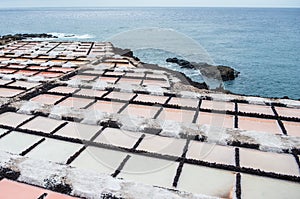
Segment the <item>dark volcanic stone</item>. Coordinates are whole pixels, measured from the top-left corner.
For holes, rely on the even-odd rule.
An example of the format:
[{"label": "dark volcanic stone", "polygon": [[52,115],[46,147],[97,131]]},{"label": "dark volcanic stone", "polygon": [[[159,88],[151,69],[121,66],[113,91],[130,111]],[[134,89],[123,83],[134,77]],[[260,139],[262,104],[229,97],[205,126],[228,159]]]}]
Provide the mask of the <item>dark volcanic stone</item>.
[{"label": "dark volcanic stone", "polygon": [[233,80],[237,77],[238,77],[239,72],[228,66],[218,66],[210,65],[206,63],[192,63],[188,61],[181,59],[179,59],[175,57],[176,58],[170,58],[166,59],[167,62],[174,63],[178,64],[182,68],[186,68],[200,70],[201,74],[206,77],[211,78],[227,81]]}]

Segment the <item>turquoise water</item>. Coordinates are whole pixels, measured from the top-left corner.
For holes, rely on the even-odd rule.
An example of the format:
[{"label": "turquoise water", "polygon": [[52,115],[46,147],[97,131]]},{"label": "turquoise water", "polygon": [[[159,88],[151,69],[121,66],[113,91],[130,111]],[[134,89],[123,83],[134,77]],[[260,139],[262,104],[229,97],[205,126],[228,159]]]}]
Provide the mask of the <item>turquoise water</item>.
[{"label": "turquoise water", "polygon": [[[235,93],[273,97],[279,97],[288,96],[295,99],[300,99],[300,9],[277,9],[255,8],[37,8],[31,9],[0,9],[0,35],[11,33],[53,33],[76,34],[68,40],[105,40],[116,34],[138,28],[156,27],[163,28],[169,28],[184,34],[198,42],[208,53],[216,64],[229,65],[241,72],[240,77],[233,81],[225,83],[225,88]],[[145,60],[163,64],[169,53],[149,51],[148,53],[137,52]]]}]

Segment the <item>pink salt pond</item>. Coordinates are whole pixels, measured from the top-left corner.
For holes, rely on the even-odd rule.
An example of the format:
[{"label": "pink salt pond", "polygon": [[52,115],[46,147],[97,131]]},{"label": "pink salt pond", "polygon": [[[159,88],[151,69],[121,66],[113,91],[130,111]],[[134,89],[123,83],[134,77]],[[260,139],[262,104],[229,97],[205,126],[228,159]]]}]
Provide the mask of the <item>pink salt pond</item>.
[{"label": "pink salt pond", "polygon": [[128,101],[134,97],[135,95],[134,93],[118,92],[114,92],[116,91],[109,93],[106,97],[106,98],[115,99]]},{"label": "pink salt pond", "polygon": [[287,117],[291,117],[300,118],[300,109],[292,108],[279,107],[275,107],[276,110],[279,116]]},{"label": "pink salt pond", "polygon": [[0,68],[0,73],[5,74],[11,74],[15,72],[17,70],[12,69],[8,69]]},{"label": "pink salt pond", "polygon": [[80,91],[75,94],[86,96],[95,97],[100,97],[104,95],[106,92],[107,94],[107,91],[103,91],[90,89],[80,89]]},{"label": "pink salt pond", "polygon": [[5,179],[0,180],[0,198],[7,199],[30,199],[41,198],[44,193],[46,193],[47,194],[46,199],[75,199],[75,197],[73,197],[54,192],[44,189],[34,186],[32,186],[18,182]]},{"label": "pink salt pond", "polygon": [[282,134],[282,132],[276,120],[266,119],[255,118],[249,117],[245,117],[239,116],[238,119],[238,125],[239,129],[250,131],[265,132],[275,134]]},{"label": "pink salt pond", "polygon": [[292,122],[286,121],[282,121],[286,130],[287,130],[287,134],[290,136],[293,136],[300,137],[300,123],[298,122]]},{"label": "pink salt pond", "polygon": [[55,95],[47,94],[43,94],[39,95],[31,99],[30,101],[32,101],[44,104],[52,105],[56,104],[54,103],[56,102],[63,98],[64,96]]},{"label": "pink salt pond", "polygon": [[227,110],[230,111],[234,111],[234,105],[235,107],[234,103],[228,102],[224,102],[208,100],[202,100],[201,104],[201,108],[204,109],[216,110],[227,111]]},{"label": "pink salt pond", "polygon": [[73,68],[67,68],[57,67],[53,67],[49,69],[48,70],[48,71],[55,72],[59,72],[66,73],[70,72],[74,70]]},{"label": "pink salt pond", "polygon": [[245,104],[239,103],[238,106],[238,110],[239,112],[252,113],[262,114],[269,115],[274,115],[274,114],[270,106],[259,105]]},{"label": "pink salt pond", "polygon": [[0,97],[4,97],[9,98],[13,97],[25,91],[22,91],[24,90],[18,89],[2,88],[0,88],[0,89]]},{"label": "pink salt pond", "polygon": [[22,87],[27,89],[31,89],[32,88],[40,85],[40,83],[36,83],[24,81],[16,81],[11,84],[9,85],[11,86]]},{"label": "pink salt pond", "polygon": [[138,96],[136,97],[134,101],[148,102],[152,103],[156,103],[163,104],[167,101],[168,97],[164,96],[147,95],[145,95],[147,94],[138,94]]},{"label": "pink salt pond", "polygon": [[124,106],[124,103],[115,102],[107,101],[98,100],[97,102],[92,105],[92,106],[87,109],[91,110],[95,110],[103,112],[112,113],[117,113],[121,108],[122,107]]},{"label": "pink salt pond", "polygon": [[199,101],[198,99],[192,99],[184,98],[172,97],[170,101],[169,100],[168,104],[181,106],[184,107],[190,107],[197,108]]},{"label": "pink salt pond", "polygon": [[49,72],[43,71],[45,72],[41,72],[38,74],[34,76],[42,76],[46,78],[54,78],[59,77],[63,75],[63,73],[53,72]]},{"label": "pink salt pond", "polygon": [[230,128],[234,128],[234,118],[232,115],[220,114],[215,113],[199,112],[198,118],[197,119],[197,123],[201,125],[209,125],[213,127]]},{"label": "pink salt pond", "polygon": [[126,108],[126,109],[122,111],[122,114],[127,115],[130,117],[132,115],[147,118],[153,118],[156,114],[160,108],[155,106],[148,106],[132,104],[129,104]]},{"label": "pink salt pond", "polygon": [[170,120],[178,122],[187,123],[192,123],[194,118],[195,112],[195,111],[186,110],[180,109],[164,108],[162,112],[159,114],[158,119],[163,120]]},{"label": "pink salt pond", "polygon": [[58,104],[60,106],[64,106],[78,108],[83,108],[87,106],[89,104],[93,102],[93,99],[80,98],[74,97],[70,97],[66,99]]}]

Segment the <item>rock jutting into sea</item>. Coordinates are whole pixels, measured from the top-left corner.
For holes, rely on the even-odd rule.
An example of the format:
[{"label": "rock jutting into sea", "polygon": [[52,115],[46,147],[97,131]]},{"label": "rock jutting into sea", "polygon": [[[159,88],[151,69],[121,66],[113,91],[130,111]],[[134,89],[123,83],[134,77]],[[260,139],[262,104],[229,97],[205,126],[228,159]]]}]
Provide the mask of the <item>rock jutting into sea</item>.
[{"label": "rock jutting into sea", "polygon": [[0,45],[4,45],[13,41],[17,41],[25,39],[40,38],[57,38],[57,37],[50,34],[42,33],[40,34],[17,34],[11,35],[11,34],[0,36]]},{"label": "rock jutting into sea", "polygon": [[222,81],[228,81],[233,80],[241,73],[232,68],[228,66],[224,66],[222,65],[216,66],[205,63],[197,63],[191,62],[181,59],[179,59],[175,57],[176,58],[170,58],[166,59],[166,62],[174,63],[178,64],[182,68],[187,68],[191,69],[200,70],[201,74],[209,78],[220,79],[221,77]]}]

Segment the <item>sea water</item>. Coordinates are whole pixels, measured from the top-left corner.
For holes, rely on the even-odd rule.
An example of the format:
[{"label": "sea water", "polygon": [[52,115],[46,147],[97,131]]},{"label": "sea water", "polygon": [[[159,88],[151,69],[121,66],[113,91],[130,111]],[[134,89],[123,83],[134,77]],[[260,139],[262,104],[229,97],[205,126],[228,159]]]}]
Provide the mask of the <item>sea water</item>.
[{"label": "sea water", "polygon": [[[286,96],[296,99],[300,99],[300,9],[262,8],[27,8],[21,9],[0,9],[0,35],[20,33],[52,33],[64,40],[99,41],[107,40],[117,34],[139,28],[147,28],[151,27],[169,29],[181,33],[195,41],[206,51],[215,64],[231,66],[240,72],[240,76],[235,81],[225,82],[225,88],[235,93],[250,95],[258,95],[268,97],[281,97]],[[181,71],[178,66],[166,63],[165,59],[175,54],[155,49],[142,49],[135,52],[143,61],[159,64],[166,67]],[[200,82],[204,80],[197,71],[183,70],[194,80]]]}]

